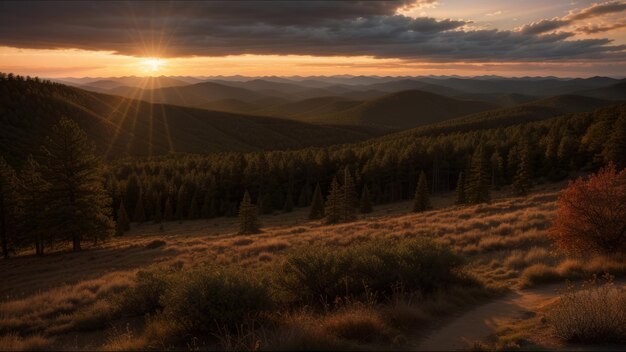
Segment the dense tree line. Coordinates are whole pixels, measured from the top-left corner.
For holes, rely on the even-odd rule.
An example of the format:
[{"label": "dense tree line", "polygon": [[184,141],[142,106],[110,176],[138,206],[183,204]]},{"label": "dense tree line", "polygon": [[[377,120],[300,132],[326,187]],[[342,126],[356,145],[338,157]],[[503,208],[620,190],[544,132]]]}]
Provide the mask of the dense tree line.
[{"label": "dense tree line", "polygon": [[[456,190],[459,204],[472,204],[489,201],[489,191],[511,184],[514,194],[525,195],[535,183],[561,180],[574,170],[593,170],[610,161],[623,166],[626,155],[624,144],[626,104],[589,113],[575,114],[501,128],[475,128],[472,124],[457,126],[456,131],[426,136],[420,129],[356,144],[288,151],[177,156],[114,162],[109,169],[106,187],[119,213],[121,205],[129,215],[140,205],[143,215],[134,220],[153,221],[159,207],[174,208],[176,220],[236,216],[239,203],[246,189],[262,214],[311,206],[310,218],[326,217],[329,222],[348,220],[360,207],[358,194],[366,193],[372,205],[417,197],[419,174],[422,170],[429,193]],[[336,204],[337,212],[323,214],[321,202],[325,202],[326,212]],[[346,209],[343,204],[348,203],[353,207]],[[349,196],[342,189],[349,187]]]}]

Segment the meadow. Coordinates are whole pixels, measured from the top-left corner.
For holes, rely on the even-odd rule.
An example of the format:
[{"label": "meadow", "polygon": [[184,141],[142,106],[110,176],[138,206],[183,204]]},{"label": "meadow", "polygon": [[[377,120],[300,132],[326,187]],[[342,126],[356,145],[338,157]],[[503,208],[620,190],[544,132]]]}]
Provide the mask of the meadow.
[{"label": "meadow", "polygon": [[[434,210],[421,213],[409,213],[411,204],[407,202],[376,206],[373,213],[361,216],[354,222],[327,226],[319,221],[304,221],[307,209],[297,209],[293,213],[262,216],[263,232],[255,235],[237,235],[237,219],[232,218],[151,224],[133,224],[131,232],[103,243],[93,244],[83,252],[71,253],[61,249],[44,257],[36,257],[27,251],[15,258],[0,262],[5,281],[0,290],[0,332],[2,349],[105,349],[120,350],[154,348],[276,349],[373,348],[417,349],[422,340],[451,316],[505,295],[512,290],[521,290],[553,283],[563,283],[566,279],[581,280],[608,272],[618,276],[626,274],[626,263],[623,258],[599,256],[585,260],[558,254],[546,233],[554,216],[558,194],[566,183],[538,185],[533,193],[525,197],[510,197],[508,188],[493,193],[491,203],[469,206],[454,206],[454,194],[444,194],[432,198]],[[132,291],[141,275],[146,273],[191,272],[209,267],[237,271],[243,282],[250,278],[262,280],[284,267],[285,258],[297,259],[297,253],[323,248],[334,250],[357,248],[375,239],[405,243],[422,238],[430,238],[463,261],[452,269],[457,278],[428,292],[400,286],[385,290],[346,291],[341,299],[327,300],[283,298],[264,315],[236,325],[235,329],[217,329],[209,339],[177,339],[176,330],[154,310],[137,308],[146,303],[147,291]],[[142,287],[158,281],[140,280]]]}]

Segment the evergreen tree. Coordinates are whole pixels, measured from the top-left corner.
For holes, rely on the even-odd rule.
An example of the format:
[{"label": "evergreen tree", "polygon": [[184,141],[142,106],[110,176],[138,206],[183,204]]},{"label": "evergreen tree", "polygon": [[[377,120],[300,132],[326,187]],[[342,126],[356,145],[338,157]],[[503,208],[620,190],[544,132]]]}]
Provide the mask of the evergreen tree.
[{"label": "evergreen tree", "polygon": [[518,166],[517,172],[514,178],[512,186],[512,190],[514,194],[520,196],[528,194],[532,186],[532,171],[531,166],[529,149],[527,144],[526,144],[517,150],[521,151],[520,152],[520,162]]},{"label": "evergreen tree", "polygon": [[126,231],[130,230],[130,221],[127,214],[124,204],[123,199],[120,203],[117,213],[116,230],[116,235],[120,236],[124,234]]},{"label": "evergreen tree", "polygon": [[285,204],[284,204],[283,208],[283,212],[288,213],[293,211],[294,206],[293,199],[291,191],[289,191],[286,196]]},{"label": "evergreen tree", "polygon": [[245,193],[239,209],[239,218],[240,234],[251,234],[259,232],[259,224],[257,215],[257,211],[256,207],[252,204],[250,195],[247,190]]},{"label": "evergreen tree", "polygon": [[161,204],[161,195],[157,194],[154,201],[155,206],[154,207],[154,215],[153,222],[156,224],[160,224],[163,220],[163,216]]},{"label": "evergreen tree", "polygon": [[504,161],[497,150],[492,154],[490,159],[491,169],[491,187],[496,190],[500,189],[501,185],[503,184],[504,172]]},{"label": "evergreen tree", "polygon": [[477,204],[489,201],[490,198],[489,193],[489,187],[491,179],[489,161],[484,147],[481,143],[475,150],[471,160],[470,169],[470,173],[466,188],[466,195],[467,201],[471,204]]},{"label": "evergreen tree", "polygon": [[188,219],[189,219],[193,220],[198,218],[199,216],[198,204],[197,200],[197,196],[194,192],[194,194],[192,197],[191,203],[189,207],[188,215]]},{"label": "evergreen tree", "polygon": [[303,187],[300,193],[297,206],[301,208],[305,207],[309,204],[311,196],[311,193],[310,184],[307,182]]},{"label": "evergreen tree", "polygon": [[52,242],[51,233],[46,231],[47,209],[45,196],[48,190],[48,185],[42,178],[40,165],[29,155],[21,171],[19,191],[21,195],[21,209],[22,207],[20,226],[24,239],[35,246],[36,255],[43,255],[45,244]]},{"label": "evergreen tree", "polygon": [[619,171],[626,167],[626,115],[621,115],[614,123],[612,131],[603,151],[604,160],[607,163],[613,162]]},{"label": "evergreen tree", "polygon": [[342,220],[347,221],[353,220],[355,217],[355,213],[358,206],[358,200],[355,185],[348,166],[346,166],[344,170],[344,183],[342,188],[343,198],[341,204],[343,209],[342,214]]},{"label": "evergreen tree", "polygon": [[133,215],[133,221],[137,223],[143,223],[146,219],[145,211],[144,209],[143,194],[143,190],[140,189],[139,195],[137,200],[136,202],[136,206]]},{"label": "evergreen tree", "polygon": [[324,211],[325,217],[325,222],[328,224],[332,224],[340,222],[343,218],[343,214],[344,210],[343,206],[344,202],[344,191],[343,193],[335,176],[331,184],[331,185],[329,194],[327,198]]},{"label": "evergreen tree", "polygon": [[18,223],[19,210],[18,183],[17,177],[12,167],[6,162],[4,158],[0,156],[0,244],[2,248],[2,253],[5,258],[9,256],[10,249],[14,246],[16,240]]},{"label": "evergreen tree", "polygon": [[81,241],[87,236],[96,241],[107,237],[113,232],[114,226],[111,217],[111,200],[103,187],[100,159],[96,157],[94,145],[87,140],[86,133],[73,121],[63,117],[58,124],[52,128],[51,135],[47,137],[43,149],[47,158],[47,165],[43,174],[46,181],[50,184],[48,198],[50,213],[50,230],[72,241],[74,251],[81,250]]},{"label": "evergreen tree", "polygon": [[426,175],[422,170],[420,174],[415,194],[413,208],[413,212],[422,212],[427,210],[431,208],[429,197],[429,193]]},{"label": "evergreen tree", "polygon": [[175,219],[172,204],[171,199],[169,196],[166,200],[164,208],[164,217],[165,221],[172,221]]},{"label": "evergreen tree", "polygon": [[324,217],[324,201],[323,197],[319,183],[318,183],[313,194],[313,199],[311,203],[311,206],[309,214],[309,219],[320,219]]},{"label": "evergreen tree", "polygon": [[464,172],[463,174],[462,170],[459,174],[456,187],[456,204],[458,205],[462,205],[467,204],[467,200],[465,192],[465,186],[466,188]]},{"label": "evergreen tree", "polygon": [[372,211],[372,202],[371,204],[370,194],[367,185],[364,185],[361,196],[360,200],[359,209],[360,213],[364,214],[373,212]]}]

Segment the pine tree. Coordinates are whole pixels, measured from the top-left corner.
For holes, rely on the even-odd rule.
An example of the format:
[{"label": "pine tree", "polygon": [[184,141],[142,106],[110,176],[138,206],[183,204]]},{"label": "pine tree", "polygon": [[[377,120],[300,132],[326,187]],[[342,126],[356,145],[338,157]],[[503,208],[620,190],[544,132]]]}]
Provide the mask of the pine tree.
[{"label": "pine tree", "polygon": [[14,169],[6,162],[4,158],[0,156],[0,244],[2,248],[2,253],[5,258],[9,256],[9,253],[16,239],[18,222],[19,211],[18,182]]},{"label": "pine tree", "polygon": [[117,213],[116,230],[116,235],[120,236],[130,229],[130,221],[127,214],[124,204],[123,200],[121,200]]},{"label": "pine tree", "polygon": [[456,204],[458,205],[462,205],[467,204],[467,200],[465,192],[465,188],[466,186],[464,173],[461,171],[459,174],[456,187]]},{"label": "pine tree", "polygon": [[494,190],[498,190],[503,183],[504,173],[504,161],[497,150],[492,154],[490,159],[491,169],[491,186]]},{"label": "pine tree", "polygon": [[344,183],[342,188],[343,198],[341,204],[343,209],[342,214],[342,220],[347,221],[353,220],[355,217],[355,213],[358,206],[358,200],[355,185],[348,166],[344,170]]},{"label": "pine tree", "polygon": [[531,167],[530,158],[529,148],[526,144],[517,149],[520,151],[519,156],[519,163],[517,171],[514,178],[512,186],[512,190],[515,195],[522,196],[528,194],[532,186],[532,171]]},{"label": "pine tree", "polygon": [[171,199],[169,196],[166,200],[164,208],[164,217],[165,221],[172,221],[174,220],[174,216],[172,204]]},{"label": "pine tree", "polygon": [[86,133],[73,121],[63,117],[58,124],[52,128],[51,135],[47,137],[43,149],[47,158],[47,162],[43,176],[50,185],[48,194],[50,214],[50,230],[61,236],[71,239],[74,251],[81,250],[81,241],[87,236],[96,241],[107,237],[113,232],[114,226],[111,216],[111,200],[104,189],[100,159],[96,157],[94,145],[87,140]]},{"label": "pine tree", "polygon": [[20,229],[23,236],[30,244],[34,244],[36,255],[43,255],[45,244],[52,242],[51,232],[46,231],[47,208],[45,196],[48,190],[48,185],[42,178],[40,166],[30,154],[21,171],[19,181],[20,185],[19,190],[21,197],[21,206],[22,210],[21,214]]},{"label": "pine tree", "polygon": [[143,223],[146,219],[144,206],[143,197],[143,190],[140,190],[133,215],[133,221],[137,223]]},{"label": "pine tree", "polygon": [[332,224],[340,222],[343,218],[343,214],[344,210],[343,208],[344,194],[341,189],[338,182],[336,177],[334,177],[331,185],[329,194],[327,198],[324,211],[325,217],[325,223]]},{"label": "pine tree", "polygon": [[161,204],[161,195],[157,194],[154,201],[155,206],[154,207],[154,215],[153,222],[156,224],[160,224],[163,220],[163,216]]},{"label": "pine tree", "polygon": [[489,201],[490,197],[489,195],[490,175],[490,170],[489,161],[487,157],[486,151],[483,145],[479,145],[475,150],[471,160],[469,178],[467,183],[466,192],[467,201],[471,204],[477,204]]},{"label": "pine tree", "polygon": [[369,189],[368,189],[367,185],[364,185],[360,199],[359,210],[361,214],[371,213],[373,209],[372,210],[372,205],[370,197]]},{"label": "pine tree", "polygon": [[324,217],[324,201],[323,197],[319,183],[318,183],[313,194],[313,197],[309,214],[309,219],[320,219]]},{"label": "pine tree", "polygon": [[309,204],[311,195],[311,191],[309,183],[307,182],[303,187],[299,195],[297,206],[301,208],[305,207]]},{"label": "pine tree", "polygon": [[626,116],[622,115],[615,121],[609,138],[602,152],[606,163],[613,162],[619,171],[626,167]]},{"label": "pine tree", "polygon": [[256,207],[252,204],[250,195],[247,190],[245,193],[239,209],[239,218],[240,234],[251,234],[259,232],[259,224],[257,215],[257,211]]},{"label": "pine tree", "polygon": [[429,197],[429,193],[426,175],[422,170],[420,174],[415,194],[413,208],[413,212],[422,212],[427,210],[431,208]]}]

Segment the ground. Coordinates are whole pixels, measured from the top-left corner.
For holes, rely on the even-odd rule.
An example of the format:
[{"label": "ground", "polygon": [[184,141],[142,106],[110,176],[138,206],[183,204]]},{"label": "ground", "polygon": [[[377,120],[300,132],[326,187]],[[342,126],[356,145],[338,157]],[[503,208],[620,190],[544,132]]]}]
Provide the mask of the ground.
[{"label": "ground", "polygon": [[103,243],[88,245],[84,251],[77,253],[60,250],[40,258],[28,253],[0,262],[3,284],[0,288],[0,343],[10,349],[100,349],[104,347],[119,348],[120,336],[129,340],[141,333],[145,318],[123,318],[110,322],[102,318],[111,304],[109,299],[133,284],[136,271],[156,265],[178,267],[196,266],[205,263],[237,265],[246,268],[257,268],[277,262],[289,249],[300,245],[319,241],[332,246],[349,246],[353,241],[375,237],[405,237],[428,236],[447,244],[454,250],[467,258],[466,273],[497,293],[491,302],[482,302],[478,308],[459,306],[457,314],[432,321],[411,333],[404,331],[402,349],[425,349],[470,348],[489,344],[495,333],[510,324],[525,324],[538,308],[555,296],[553,287],[544,285],[570,278],[578,279],[607,268],[614,274],[626,274],[626,263],[610,258],[598,258],[583,262],[567,258],[557,253],[546,233],[555,211],[558,193],[566,183],[538,185],[530,196],[514,198],[507,189],[495,191],[489,204],[462,207],[454,205],[454,195],[450,193],[432,197],[434,210],[418,214],[410,213],[411,201],[378,206],[373,213],[347,224],[325,225],[318,221],[306,220],[308,209],[299,209],[291,213],[262,216],[263,233],[253,235],[237,235],[237,218],[226,218],[158,224],[133,224],[130,232]]}]

